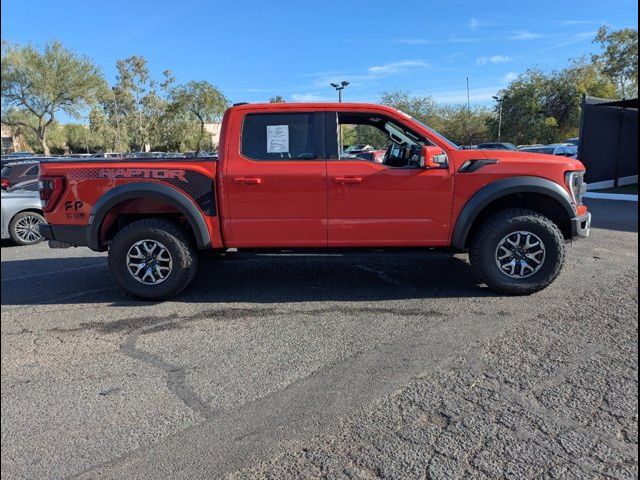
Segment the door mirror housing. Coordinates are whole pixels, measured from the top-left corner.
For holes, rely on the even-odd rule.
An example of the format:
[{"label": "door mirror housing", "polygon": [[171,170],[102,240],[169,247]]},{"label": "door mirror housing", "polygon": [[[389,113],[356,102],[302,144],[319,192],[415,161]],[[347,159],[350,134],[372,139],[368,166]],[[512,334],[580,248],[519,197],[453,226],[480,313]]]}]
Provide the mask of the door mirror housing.
[{"label": "door mirror housing", "polygon": [[445,152],[441,148],[434,146],[423,146],[422,149],[421,161],[422,165],[425,169],[444,169],[448,168],[448,158]]}]

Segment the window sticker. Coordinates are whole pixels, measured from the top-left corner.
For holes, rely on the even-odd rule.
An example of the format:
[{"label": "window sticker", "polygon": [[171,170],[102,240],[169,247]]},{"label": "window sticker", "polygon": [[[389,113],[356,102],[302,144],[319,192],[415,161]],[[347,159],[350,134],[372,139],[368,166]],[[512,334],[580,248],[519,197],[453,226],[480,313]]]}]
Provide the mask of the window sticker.
[{"label": "window sticker", "polygon": [[267,125],[267,153],[289,153],[289,129],[288,125]]}]

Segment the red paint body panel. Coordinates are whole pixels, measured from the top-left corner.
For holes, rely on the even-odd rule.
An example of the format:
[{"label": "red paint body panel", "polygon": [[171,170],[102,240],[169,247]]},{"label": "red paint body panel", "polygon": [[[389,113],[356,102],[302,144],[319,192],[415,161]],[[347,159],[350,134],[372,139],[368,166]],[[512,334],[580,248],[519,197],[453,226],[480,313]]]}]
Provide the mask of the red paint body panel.
[{"label": "red paint body panel", "polygon": [[[63,163],[41,163],[41,176],[64,176],[66,180],[66,187],[64,192],[53,211],[46,214],[47,223],[57,225],[87,225],[92,209],[98,200],[106,193],[116,187],[121,185],[139,182],[155,182],[167,185],[167,180],[150,176],[148,172],[163,171],[188,171],[200,174],[210,179],[213,185],[216,177],[217,163],[212,161],[200,161],[195,159],[191,162],[155,160],[147,162],[142,162],[134,160],[118,159],[118,161],[95,162],[71,161]],[[207,225],[213,248],[223,248],[218,216],[206,216],[194,200],[187,196],[202,214]],[[128,176],[128,178],[115,177],[110,179],[104,172],[111,174],[115,171]],[[66,209],[67,201],[74,205],[77,201],[81,202],[81,207],[77,209]],[[181,189],[169,184],[172,188]]]},{"label": "red paint body panel", "polygon": [[[241,155],[240,141],[244,115],[232,108],[225,117],[227,124],[227,135],[225,139],[225,149],[221,156],[222,170],[220,179],[224,186],[222,202],[225,207],[222,211],[223,223],[223,237],[228,247],[241,248],[282,247],[327,247],[326,228],[327,205],[326,165],[323,159],[313,160],[253,160]],[[297,107],[295,112],[314,112],[318,109]]]},{"label": "red paint body panel", "polygon": [[[61,175],[66,178],[66,189],[55,209],[45,216],[50,224],[87,225],[91,209],[106,192],[120,185],[142,181],[167,183],[184,193],[183,185],[178,180],[169,183],[162,175],[172,175],[177,171],[192,172],[211,181],[212,194],[216,196],[217,210],[214,215],[207,214],[193,198],[189,197],[205,220],[213,248],[231,247],[250,248],[422,246],[448,246],[458,217],[466,204],[484,186],[501,179],[516,176],[533,176],[548,179],[567,189],[564,176],[567,171],[585,169],[580,162],[570,158],[505,151],[459,150],[422,125],[396,109],[378,105],[337,103],[287,104],[257,104],[233,107],[225,113],[221,133],[218,162],[199,160],[126,160],[95,162],[71,161],[64,163],[42,163],[41,176]],[[373,113],[387,116],[421,134],[446,152],[449,164],[447,169],[394,169],[377,163],[358,160],[321,158],[312,160],[258,161],[243,157],[240,144],[244,116],[251,113],[302,112],[336,112],[340,111]],[[460,168],[467,160],[496,159],[497,163],[484,166],[473,173],[459,173]],[[142,202],[128,208],[151,213],[160,205]],[[109,178],[99,175],[100,169],[122,169],[126,174]],[[72,212],[64,209],[66,202],[82,201],[82,208]],[[151,169],[165,171],[161,176],[148,174]],[[587,209],[581,206],[578,213],[584,213]]]}]

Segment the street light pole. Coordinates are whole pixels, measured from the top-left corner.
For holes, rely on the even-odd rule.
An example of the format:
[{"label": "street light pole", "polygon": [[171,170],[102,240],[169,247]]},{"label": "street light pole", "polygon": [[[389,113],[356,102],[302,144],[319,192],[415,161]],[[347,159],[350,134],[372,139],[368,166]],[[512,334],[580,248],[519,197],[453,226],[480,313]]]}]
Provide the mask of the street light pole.
[{"label": "street light pole", "polygon": [[342,91],[345,87],[349,85],[350,82],[346,81],[342,81],[340,84],[334,83],[329,84],[338,92],[338,102],[342,103]]},{"label": "street light pole", "polygon": [[[334,88],[338,93],[338,102],[342,104],[342,92],[344,88],[348,86],[350,82],[346,81],[341,81],[340,84],[334,83],[330,83],[330,86]],[[338,138],[339,143],[338,148],[338,155],[340,156],[343,148],[343,144],[342,125],[338,125],[338,129],[339,133]]]},{"label": "street light pole", "polygon": [[494,96],[492,97],[498,102],[499,110],[499,115],[498,136],[498,140],[500,143],[501,139],[501,134],[502,114],[502,110],[504,97]]}]

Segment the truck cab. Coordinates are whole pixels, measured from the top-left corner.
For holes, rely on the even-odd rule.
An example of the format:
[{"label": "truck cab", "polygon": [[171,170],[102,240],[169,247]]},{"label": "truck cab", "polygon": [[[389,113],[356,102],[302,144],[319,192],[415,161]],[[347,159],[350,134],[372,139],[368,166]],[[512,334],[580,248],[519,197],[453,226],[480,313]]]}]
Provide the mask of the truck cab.
[{"label": "truck cab", "polygon": [[[382,248],[415,247],[469,251],[475,274],[492,288],[506,293],[529,294],[548,286],[561,270],[567,241],[589,235],[590,215],[582,203],[584,166],[575,159],[511,151],[465,150],[407,114],[387,106],[350,103],[278,104],[242,104],[228,109],[223,119],[218,159],[189,158],[92,160],[42,164],[41,189],[48,225],[41,228],[53,246],[81,245],[97,250],[109,250],[110,265],[117,281],[130,293],[145,298],[162,298],[179,293],[191,281],[197,264],[198,250],[252,249]],[[380,163],[369,157],[343,153],[344,132],[355,128],[367,132],[376,148],[386,150]]]}]

